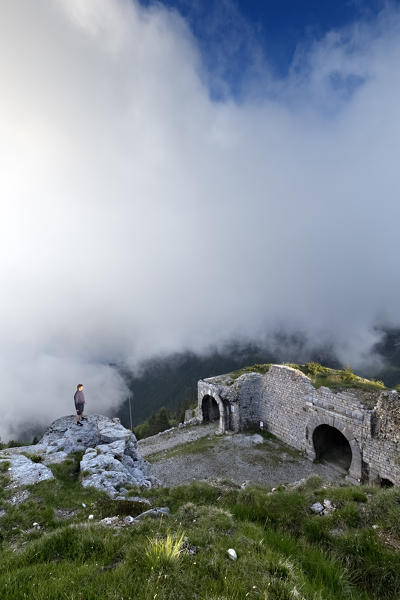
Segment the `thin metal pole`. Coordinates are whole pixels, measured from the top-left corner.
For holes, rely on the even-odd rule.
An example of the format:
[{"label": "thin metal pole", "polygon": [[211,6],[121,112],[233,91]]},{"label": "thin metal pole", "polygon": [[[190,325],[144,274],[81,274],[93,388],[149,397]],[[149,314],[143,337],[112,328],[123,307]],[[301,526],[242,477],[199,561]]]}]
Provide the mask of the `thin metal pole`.
[{"label": "thin metal pole", "polygon": [[131,430],[133,430],[132,421],[132,417],[131,400],[132,396],[130,394],[128,398],[129,404],[130,421],[130,426]]}]

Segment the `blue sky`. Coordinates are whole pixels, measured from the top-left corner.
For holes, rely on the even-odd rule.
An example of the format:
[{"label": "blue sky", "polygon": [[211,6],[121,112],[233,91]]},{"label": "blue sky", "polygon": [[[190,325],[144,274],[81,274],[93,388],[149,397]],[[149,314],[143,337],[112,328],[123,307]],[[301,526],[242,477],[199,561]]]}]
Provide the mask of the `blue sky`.
[{"label": "blue sky", "polygon": [[[263,59],[274,76],[279,78],[287,76],[297,47],[310,45],[314,41],[320,39],[331,29],[340,29],[355,22],[373,20],[387,3],[382,0],[194,0],[161,0],[161,4],[176,10],[186,19],[198,41],[204,62],[208,70],[220,67],[220,74],[230,85],[233,92],[239,90],[242,77],[250,65]],[[154,0],[142,0],[142,4],[148,5],[154,4]]]}]

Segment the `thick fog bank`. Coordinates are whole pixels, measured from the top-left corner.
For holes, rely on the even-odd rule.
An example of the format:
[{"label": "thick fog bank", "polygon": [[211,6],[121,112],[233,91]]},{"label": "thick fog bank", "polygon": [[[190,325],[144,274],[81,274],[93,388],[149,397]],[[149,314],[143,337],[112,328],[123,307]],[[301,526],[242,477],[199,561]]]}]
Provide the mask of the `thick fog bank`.
[{"label": "thick fog bank", "polygon": [[111,413],[127,395],[125,382],[109,364],[123,364],[133,370],[146,357],[185,351],[203,353],[234,338],[257,342],[275,330],[305,332],[314,345],[332,347],[342,363],[357,367],[371,361],[371,350],[381,337],[372,327],[377,323],[391,324],[399,322],[399,193],[398,158],[400,147],[400,12],[394,8],[385,9],[377,19],[326,35],[305,48],[300,45],[287,79],[273,80],[266,56],[256,68],[249,63],[247,82],[238,98],[226,94],[224,101],[213,100],[210,77],[187,23],[179,15],[157,4],[145,9],[133,0],[2,0],[0,8],[0,139],[1,175],[0,266],[2,277],[0,322],[1,438],[15,437],[21,423],[47,422],[72,410],[72,396],[77,383],[84,382],[92,410]]}]

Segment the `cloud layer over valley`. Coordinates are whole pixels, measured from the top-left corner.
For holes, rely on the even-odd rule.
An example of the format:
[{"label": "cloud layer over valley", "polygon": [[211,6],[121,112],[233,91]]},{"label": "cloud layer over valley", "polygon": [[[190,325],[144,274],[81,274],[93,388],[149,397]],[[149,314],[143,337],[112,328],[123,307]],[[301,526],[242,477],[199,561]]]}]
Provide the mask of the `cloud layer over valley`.
[{"label": "cloud layer over valley", "polygon": [[179,14],[157,5],[145,9],[133,0],[2,0],[0,10],[0,138],[1,178],[0,265],[2,276],[0,325],[1,437],[10,437],[25,423],[45,422],[72,411],[72,396],[76,383],[85,382],[92,410],[103,411],[117,405],[124,396],[124,384],[109,364],[119,362],[133,366],[150,355],[187,349],[200,351],[233,338],[259,339],[277,328],[306,331],[313,340],[332,342],[343,361],[360,365],[376,338],[371,329],[375,323],[398,323],[400,285],[398,264],[400,215],[398,161],[400,150],[400,12],[393,7],[385,10],[377,19],[334,32],[298,50],[287,79],[272,79],[267,56],[261,65],[251,65],[241,95],[213,101],[212,74],[207,73],[195,39]]}]

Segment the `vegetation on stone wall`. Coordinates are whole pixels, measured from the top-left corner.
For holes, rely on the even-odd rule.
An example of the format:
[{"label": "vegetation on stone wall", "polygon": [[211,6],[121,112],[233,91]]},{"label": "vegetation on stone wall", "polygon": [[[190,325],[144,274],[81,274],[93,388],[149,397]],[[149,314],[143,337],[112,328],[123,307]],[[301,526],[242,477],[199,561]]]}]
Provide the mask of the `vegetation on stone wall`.
[{"label": "vegetation on stone wall", "polygon": [[[363,378],[355,374],[349,366],[344,369],[335,369],[324,366],[316,362],[309,362],[303,365],[295,363],[285,363],[286,366],[299,370],[309,377],[314,387],[318,388],[324,386],[335,389],[339,389],[356,388],[371,391],[382,390],[386,388],[383,382],[372,379]],[[256,373],[264,374],[268,372],[271,366],[271,362],[266,364],[257,364],[243,367],[229,374],[230,379],[234,381],[243,374]]]},{"label": "vegetation on stone wall", "polygon": [[242,375],[252,373],[266,374],[270,370],[271,363],[266,363],[264,364],[255,364],[251,366],[246,366],[234,371],[229,374],[231,379],[235,380]]},{"label": "vegetation on stone wall", "polygon": [[314,387],[318,388],[324,386],[331,388],[355,388],[374,391],[375,390],[382,390],[386,388],[383,382],[372,379],[363,378],[355,374],[349,366],[344,369],[334,369],[323,366],[315,362],[310,362],[303,365],[289,365],[302,371],[305,375],[309,376]]}]

